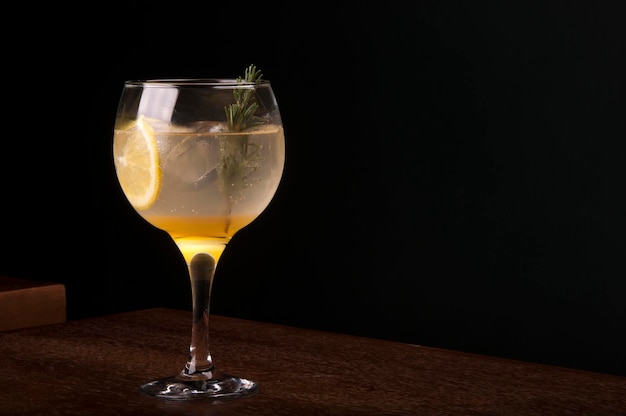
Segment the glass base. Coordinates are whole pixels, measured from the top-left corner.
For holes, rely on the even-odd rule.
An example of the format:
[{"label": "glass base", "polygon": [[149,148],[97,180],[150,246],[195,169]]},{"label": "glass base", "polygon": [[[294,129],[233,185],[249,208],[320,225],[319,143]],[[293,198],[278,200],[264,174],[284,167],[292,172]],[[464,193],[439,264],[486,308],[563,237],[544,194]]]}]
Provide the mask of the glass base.
[{"label": "glass base", "polygon": [[220,398],[225,399],[251,395],[257,392],[258,387],[257,383],[249,380],[229,375],[223,374],[218,378],[203,380],[182,380],[177,376],[173,376],[148,382],[139,387],[143,392],[153,396],[168,399],[180,400]]}]

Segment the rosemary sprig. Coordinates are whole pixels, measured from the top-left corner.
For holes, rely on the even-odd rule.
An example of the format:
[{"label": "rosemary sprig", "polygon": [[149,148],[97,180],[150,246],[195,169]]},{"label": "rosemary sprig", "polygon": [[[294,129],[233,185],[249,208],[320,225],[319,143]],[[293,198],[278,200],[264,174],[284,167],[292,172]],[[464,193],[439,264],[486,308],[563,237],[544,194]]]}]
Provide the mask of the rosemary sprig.
[{"label": "rosemary sprig", "polygon": [[[250,143],[246,134],[225,136],[220,140],[221,160],[221,167],[219,171],[220,181],[220,187],[227,198],[228,204],[224,232],[228,234],[232,219],[232,207],[242,195],[243,190],[248,181],[248,175],[256,168],[255,161],[258,157],[257,146]],[[228,127],[228,131],[236,133],[243,132],[249,128],[263,124],[264,120],[254,114],[260,106],[256,101],[254,88],[246,87],[233,90],[235,103],[228,105],[225,109]],[[255,87],[260,83],[262,75],[255,65],[250,65],[244,72],[244,78],[237,77],[237,83],[254,83]]]},{"label": "rosemary sprig", "polygon": [[[234,132],[240,132],[256,125],[262,124],[263,120],[254,114],[258,108],[254,95],[254,89],[250,88],[234,89],[233,94],[235,99],[235,103],[225,107],[229,131]],[[244,78],[238,77],[237,82],[255,83],[257,86],[263,77],[261,71],[257,69],[255,65],[250,65],[244,72]]]}]

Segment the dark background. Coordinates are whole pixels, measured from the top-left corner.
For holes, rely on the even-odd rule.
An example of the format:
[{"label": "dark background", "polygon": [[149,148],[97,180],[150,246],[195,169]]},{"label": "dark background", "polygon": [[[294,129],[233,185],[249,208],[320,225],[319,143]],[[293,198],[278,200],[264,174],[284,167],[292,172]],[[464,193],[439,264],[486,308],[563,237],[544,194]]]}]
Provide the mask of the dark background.
[{"label": "dark background", "polygon": [[0,173],[2,242],[0,274],[66,283],[69,320],[155,306],[191,308],[185,264],[170,238],[141,220],[124,200],[115,179],[111,157],[112,127],[123,80],[159,77],[235,77],[253,62],[273,84],[283,118],[287,140],[287,163],[281,187],[266,212],[231,241],[216,272],[212,313],[626,375],[626,216],[625,56],[622,2],[509,1],[435,1],[406,3],[308,5],[302,2],[225,4],[176,2],[166,8],[147,2],[70,7],[57,5],[18,11],[4,17],[17,23],[4,31],[4,123]]}]

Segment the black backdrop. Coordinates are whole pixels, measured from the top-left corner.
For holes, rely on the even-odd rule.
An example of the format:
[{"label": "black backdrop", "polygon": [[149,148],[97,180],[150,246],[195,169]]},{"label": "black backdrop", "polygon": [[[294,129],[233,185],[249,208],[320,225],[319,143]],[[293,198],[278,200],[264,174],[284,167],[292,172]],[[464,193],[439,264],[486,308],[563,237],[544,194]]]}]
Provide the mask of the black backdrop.
[{"label": "black backdrop", "polygon": [[212,313],[569,366],[626,375],[626,250],[624,49],[623,8],[619,2],[472,2],[434,1],[364,6],[335,4],[331,7],[295,2],[235,6],[180,2],[164,8],[143,2],[69,9],[58,5],[13,14],[19,28],[5,33],[4,128],[1,175],[2,274],[66,283],[70,319],[156,306],[191,307],[184,262],[167,236],[143,222],[124,201],[114,177],[111,158],[111,131],[123,80],[135,78],[199,76],[237,76],[250,63],[257,64],[275,88],[287,134],[287,163],[281,187],[266,213],[235,237],[221,260],[214,287]]}]

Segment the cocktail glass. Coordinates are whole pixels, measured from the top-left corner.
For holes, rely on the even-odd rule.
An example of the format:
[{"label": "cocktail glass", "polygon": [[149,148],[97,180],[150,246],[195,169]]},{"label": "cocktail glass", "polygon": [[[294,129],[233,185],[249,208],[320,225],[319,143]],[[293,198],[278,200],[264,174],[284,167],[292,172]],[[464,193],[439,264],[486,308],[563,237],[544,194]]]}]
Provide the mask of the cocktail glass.
[{"label": "cocktail glass", "polygon": [[261,73],[252,65],[245,70],[245,76],[234,79],[160,79],[140,81],[127,81],[124,85],[116,116],[113,145],[115,170],[122,190],[131,205],[148,223],[170,234],[188,265],[192,296],[192,311],[191,340],[188,359],[180,373],[144,383],[140,388],[143,392],[157,397],[173,399],[219,398],[245,396],[257,391],[257,382],[221,372],[215,365],[209,349],[209,305],[215,269],[224,250],[234,234],[257,218],[274,197],[282,176],[285,158],[285,141],[282,123],[275,96],[269,81],[261,79]]}]

